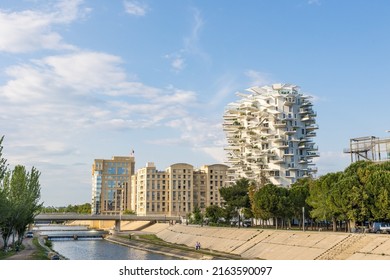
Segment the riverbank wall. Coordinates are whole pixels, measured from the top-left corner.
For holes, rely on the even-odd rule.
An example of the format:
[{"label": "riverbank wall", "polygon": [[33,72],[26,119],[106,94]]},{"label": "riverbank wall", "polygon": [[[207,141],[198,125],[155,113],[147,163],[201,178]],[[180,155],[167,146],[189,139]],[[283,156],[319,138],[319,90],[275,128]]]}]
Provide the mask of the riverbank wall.
[{"label": "riverbank wall", "polygon": [[143,231],[153,233],[158,237],[169,243],[180,244],[194,247],[198,241],[203,248],[240,256],[246,259],[289,260],[390,260],[390,235],[354,233],[322,232],[286,230],[274,230],[268,229],[246,228],[205,227],[189,225],[171,225],[158,223],[141,230]]}]

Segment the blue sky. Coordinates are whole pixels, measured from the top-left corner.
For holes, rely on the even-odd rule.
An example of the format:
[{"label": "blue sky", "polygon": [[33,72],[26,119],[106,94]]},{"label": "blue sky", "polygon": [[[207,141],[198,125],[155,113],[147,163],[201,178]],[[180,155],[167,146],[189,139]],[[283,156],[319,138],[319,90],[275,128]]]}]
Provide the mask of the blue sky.
[{"label": "blue sky", "polygon": [[300,86],[303,93],[313,96],[319,129],[315,140],[322,156],[316,161],[320,174],[342,170],[349,165],[349,156],[343,153],[343,148],[348,147],[350,138],[364,136],[388,137],[389,115],[390,31],[390,5],[389,1],[283,0],[278,1],[188,0],[124,0],[110,1],[84,0],[50,1],[31,0],[19,1],[3,0],[0,4],[0,135],[5,135],[4,154],[11,167],[18,163],[41,170],[42,200],[46,206],[58,206],[91,202],[91,166],[95,158],[110,158],[115,155],[129,155],[134,148],[137,169],[152,161],[161,170],[176,162],[186,162],[198,167],[204,164],[221,163],[225,161],[225,137],[221,127],[225,106],[239,98],[234,94],[252,86],[276,83],[292,83]]}]

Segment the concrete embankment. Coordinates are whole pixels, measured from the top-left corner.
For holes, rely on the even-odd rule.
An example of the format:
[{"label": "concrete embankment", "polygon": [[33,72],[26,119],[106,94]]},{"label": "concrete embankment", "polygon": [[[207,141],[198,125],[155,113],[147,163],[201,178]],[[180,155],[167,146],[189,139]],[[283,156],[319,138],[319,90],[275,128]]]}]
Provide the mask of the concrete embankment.
[{"label": "concrete embankment", "polygon": [[213,253],[206,250],[198,250],[186,248],[182,246],[174,246],[176,247],[166,245],[149,243],[138,240],[132,240],[117,236],[111,236],[111,235],[104,238],[108,241],[116,243],[130,247],[136,249],[164,255],[172,257],[176,259],[191,260],[222,260],[237,259],[237,257],[231,256],[229,254],[219,253]]},{"label": "concrete embankment", "polygon": [[155,234],[166,242],[186,245],[191,247],[195,246],[195,242],[200,242],[203,249],[213,250],[239,256],[246,259],[291,260],[326,260],[349,259],[363,260],[376,259],[390,259],[390,235],[374,234],[361,234],[305,231],[307,232],[287,230],[270,230],[250,228],[235,228],[207,227],[179,225],[155,224],[142,230]]}]

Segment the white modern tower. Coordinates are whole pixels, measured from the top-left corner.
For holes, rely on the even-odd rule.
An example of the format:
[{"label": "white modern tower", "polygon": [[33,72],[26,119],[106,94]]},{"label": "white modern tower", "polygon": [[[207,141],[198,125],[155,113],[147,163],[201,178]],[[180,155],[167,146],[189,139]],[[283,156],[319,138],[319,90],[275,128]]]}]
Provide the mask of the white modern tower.
[{"label": "white modern tower", "polygon": [[298,86],[289,84],[274,84],[270,86],[254,87],[248,89],[249,94],[237,93],[241,99],[228,105],[224,115],[224,122],[223,127],[226,134],[228,145],[225,149],[227,151],[228,163],[230,167],[231,180],[235,180],[241,177],[257,180],[266,178],[272,183],[279,186],[289,186],[300,178],[312,176],[316,171],[312,158],[320,156],[313,140],[316,135],[315,131],[318,127],[315,121],[316,114],[312,108],[311,97],[300,93]]}]

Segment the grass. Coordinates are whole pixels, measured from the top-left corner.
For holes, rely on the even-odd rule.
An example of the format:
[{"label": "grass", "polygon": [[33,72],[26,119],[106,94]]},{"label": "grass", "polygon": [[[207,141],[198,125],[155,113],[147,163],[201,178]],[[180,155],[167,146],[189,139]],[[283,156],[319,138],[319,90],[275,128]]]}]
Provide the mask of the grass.
[{"label": "grass", "polygon": [[33,259],[36,260],[48,260],[48,253],[46,249],[41,246],[38,240],[39,239],[35,237],[33,240],[33,243],[36,248],[36,250],[33,255]]},{"label": "grass", "polygon": [[[34,237],[32,242],[36,249],[32,256],[31,260],[48,260],[48,254],[47,250],[40,245],[37,237]],[[16,252],[12,250],[13,251],[10,251],[6,252],[1,249],[0,252],[0,260],[4,260],[9,258],[14,255],[15,255]],[[24,250],[26,246],[22,245],[20,247],[20,251]]]},{"label": "grass", "polygon": [[[9,251],[5,252],[2,247],[0,250],[0,260],[3,260],[8,258],[15,254],[15,251]],[[22,245],[20,249],[24,249],[24,248]]]}]

